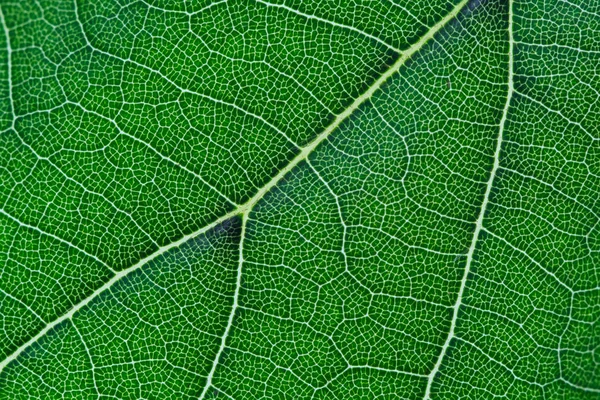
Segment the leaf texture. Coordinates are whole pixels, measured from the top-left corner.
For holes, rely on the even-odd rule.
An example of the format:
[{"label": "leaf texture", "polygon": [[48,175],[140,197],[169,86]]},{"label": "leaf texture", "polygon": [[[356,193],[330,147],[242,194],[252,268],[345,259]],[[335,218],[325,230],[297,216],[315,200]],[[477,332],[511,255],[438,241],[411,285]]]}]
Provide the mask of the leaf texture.
[{"label": "leaf texture", "polygon": [[565,0],[362,1],[224,0],[191,2],[135,0],[88,2],[77,0],[0,0],[0,93],[0,398],[81,399],[600,399],[600,70],[600,2]]}]

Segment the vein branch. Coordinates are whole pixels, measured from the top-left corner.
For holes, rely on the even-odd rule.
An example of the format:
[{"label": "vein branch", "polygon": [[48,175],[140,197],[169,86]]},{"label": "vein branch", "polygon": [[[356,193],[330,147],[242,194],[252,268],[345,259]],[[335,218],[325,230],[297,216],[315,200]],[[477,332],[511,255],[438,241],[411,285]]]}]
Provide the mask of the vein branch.
[{"label": "vein branch", "polygon": [[264,5],[268,7],[273,7],[283,9],[287,11],[310,20],[314,20],[343,29],[352,31],[377,42],[378,43],[398,53],[401,53],[400,49],[397,48],[383,40],[371,34],[353,26],[339,23],[334,21],[322,18],[315,15],[308,14],[301,11],[295,9],[284,4],[280,4],[274,3],[264,0],[255,0],[259,3]]},{"label": "vein branch", "polygon": [[199,397],[199,400],[203,400],[205,396],[212,384],[212,380],[222,354],[226,347],[226,342],[233,324],[234,317],[238,307],[238,301],[242,277],[242,271],[244,259],[243,254],[243,247],[248,217],[249,212],[245,212],[242,216],[242,222],[241,235],[239,245],[239,259],[237,273],[235,290],[234,291],[232,307],[228,319],[221,341],[220,346],[216,354],[212,365],[206,380],[205,385]]},{"label": "vein branch", "polygon": [[90,258],[94,260],[109,270],[115,272],[110,266],[93,254],[89,253],[83,247],[79,247],[75,244],[56,235],[52,233],[43,230],[37,226],[31,225],[23,222],[19,219],[10,214],[6,211],[0,207],[0,215],[4,216],[17,224],[21,227],[34,231],[43,236],[49,237],[72,248]]},{"label": "vein branch", "polygon": [[514,92],[513,75],[513,47],[514,43],[512,31],[512,1],[509,0],[508,19],[508,87],[506,100],[499,126],[499,131],[495,148],[492,168],[487,183],[480,211],[476,221],[472,239],[468,252],[464,271],[456,301],[453,307],[452,316],[449,333],[439,355],[434,367],[429,375],[424,398],[426,400],[430,399],[434,379],[438,373],[444,357],[447,352],[451,342],[455,336],[455,331],[458,315],[467,281],[474,258],[474,254],[478,239],[483,229],[483,225],[484,219],[495,177],[500,165],[500,156],[504,131],[512,98]]},{"label": "vein branch", "polygon": [[0,24],[1,24],[6,38],[7,58],[7,79],[9,103],[10,108],[12,115],[12,122],[11,127],[14,128],[15,120],[15,114],[13,97],[12,82],[12,50],[8,27],[5,20],[3,12],[0,6]]}]

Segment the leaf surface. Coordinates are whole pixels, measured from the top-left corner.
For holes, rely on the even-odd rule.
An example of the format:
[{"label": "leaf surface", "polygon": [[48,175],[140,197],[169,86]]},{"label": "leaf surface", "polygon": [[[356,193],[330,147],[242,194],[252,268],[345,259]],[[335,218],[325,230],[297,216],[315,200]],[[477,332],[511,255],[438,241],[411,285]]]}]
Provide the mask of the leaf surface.
[{"label": "leaf surface", "polygon": [[600,206],[598,202],[600,182],[600,3],[565,0],[401,1],[205,1],[129,0],[100,2],[0,0],[0,64],[0,365],[0,398],[237,399],[444,399],[465,398],[600,399]]}]

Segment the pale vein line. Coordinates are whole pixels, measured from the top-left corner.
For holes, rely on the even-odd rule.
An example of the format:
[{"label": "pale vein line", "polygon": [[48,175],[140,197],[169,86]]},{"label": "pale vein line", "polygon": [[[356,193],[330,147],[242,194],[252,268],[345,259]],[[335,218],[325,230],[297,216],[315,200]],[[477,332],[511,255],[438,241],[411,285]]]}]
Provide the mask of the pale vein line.
[{"label": "pale vein line", "polygon": [[448,15],[431,28],[419,41],[402,53],[398,60],[384,73],[360,96],[346,109],[336,117],[332,123],[308,145],[302,148],[299,154],[284,168],[266,184],[258,190],[256,194],[244,204],[235,209],[200,229],[185,236],[178,240],[160,248],[155,252],[149,255],[132,266],[119,272],[91,295],[76,305],[65,314],[49,324],[36,335],[21,346],[0,363],[0,374],[11,361],[60,323],[71,318],[75,313],[131,272],[135,271],[162,254],[185,243],[189,240],[208,231],[223,222],[235,216],[248,213],[252,210],[255,205],[295,167],[309,156],[316,147],[326,139],[347,118],[364,103],[368,101],[379,88],[393,75],[416,53],[428,42],[450,21],[456,17],[469,0],[462,0]]},{"label": "pale vein line", "polygon": [[398,370],[390,368],[386,368],[382,367],[366,365],[349,365],[347,369],[347,370],[354,369],[370,369],[385,372],[396,373],[420,378],[424,378],[428,376],[426,375],[416,373],[409,371]]},{"label": "pale vein line", "polygon": [[14,103],[12,91],[12,49],[10,39],[8,26],[6,24],[3,12],[0,6],[0,23],[1,23],[6,37],[7,55],[7,78],[9,102],[12,115],[12,119],[11,128],[14,128],[15,122],[15,116]]},{"label": "pale vein line", "polygon": [[[213,7],[223,3],[225,3],[229,0],[220,0],[209,4],[205,6],[198,10],[190,12],[186,10],[187,11],[175,10],[171,9],[161,8],[152,4],[145,0],[137,0],[142,3],[146,6],[151,9],[157,10],[161,12],[175,13],[178,14],[184,14],[188,16],[193,16],[197,14],[201,13]],[[135,1],[131,3],[128,5],[135,4]]]},{"label": "pale vein line", "polygon": [[392,0],[388,1],[394,6],[399,8],[405,12],[411,17],[415,20],[416,23],[424,27],[429,28],[429,26],[424,23],[408,9],[402,5]]},{"label": "pale vein line", "polygon": [[515,371],[508,366],[492,357],[477,345],[464,339],[460,337],[456,339],[474,348],[491,361],[500,366],[512,375],[513,379],[524,383],[533,386],[544,388],[557,381],[560,381],[572,387],[586,392],[595,393],[600,393],[600,389],[587,387],[575,384],[562,377],[560,377],[552,381],[545,384],[541,384],[537,382],[531,382],[517,375]]},{"label": "pale vein line", "polygon": [[324,185],[334,199],[338,213],[339,218],[343,229],[341,240],[341,247],[340,251],[344,260],[345,272],[351,276],[359,285],[367,290],[371,293],[370,289],[363,285],[361,281],[354,276],[350,270],[346,250],[347,235],[348,227],[345,221],[339,199],[339,197],[333,190],[327,181],[321,176],[317,170],[312,164],[311,162],[307,160],[307,164],[316,176]]},{"label": "pale vein line", "polygon": [[542,185],[550,188],[560,195],[572,201],[576,204],[583,208],[594,216],[598,219],[600,219],[600,214],[598,214],[591,208],[585,204],[581,202],[576,198],[566,193],[555,187],[553,183],[547,182],[536,176],[523,173],[515,169],[511,169],[507,167],[501,167],[502,170],[516,175],[524,179],[534,180],[533,181]]},{"label": "pale vein line", "polygon": [[500,366],[512,376],[514,380],[533,386],[540,388],[544,388],[545,385],[537,382],[531,382],[517,375],[514,370],[507,365],[500,361],[496,359],[486,352],[476,344],[468,341],[460,337],[456,337],[457,340],[475,349],[482,355],[495,364]]},{"label": "pale vein line", "polygon": [[517,247],[510,242],[502,236],[496,234],[487,228],[483,228],[484,231],[491,236],[501,241],[511,248],[524,256],[546,274],[554,279],[559,285],[563,287],[571,293],[575,293],[575,291],[566,284],[560,280],[558,276],[554,273],[546,268],[534,258],[525,251]]},{"label": "pale vein line", "polygon": [[96,368],[93,361],[91,353],[85,341],[83,336],[77,327],[74,321],[72,321],[72,325],[80,339],[87,354],[90,362],[91,369],[91,373],[95,389],[97,394],[97,398],[101,398],[101,394],[97,384],[96,376],[95,372]]},{"label": "pale vein line", "polygon": [[595,17],[600,17],[600,14],[595,12],[590,11],[583,8],[580,5],[576,4],[575,4],[567,0],[560,0],[561,2],[578,9],[583,13],[591,15]]},{"label": "pale vein line", "polygon": [[17,302],[24,307],[29,311],[37,318],[42,322],[46,321],[35,311],[27,304],[23,301],[4,290],[0,288],[0,293],[11,299],[16,302]]},{"label": "pale vein line", "polygon": [[214,386],[213,387],[218,393],[227,397],[228,399],[235,400],[234,398],[220,389]]},{"label": "pale vein line", "polygon": [[418,41],[412,46],[402,53],[398,60],[369,87],[361,96],[357,97],[351,105],[336,117],[330,125],[310,143],[301,149],[300,153],[268,183],[258,190],[255,196],[244,205],[240,207],[240,213],[250,209],[286,175],[297,165],[308,157],[316,147],[328,138],[331,133],[340,126],[342,122],[346,119],[364,103],[367,102],[380,87],[393,75],[417,52],[443,28],[450,20],[454,19],[459,12],[468,2],[468,0],[462,0],[448,15],[435,25]]},{"label": "pale vein line", "polygon": [[587,387],[576,384],[570,381],[563,377],[560,377],[559,380],[572,387],[576,389],[578,389],[585,392],[596,393],[600,393],[600,389]]},{"label": "pale vein line", "polygon": [[600,51],[596,50],[587,49],[583,49],[567,45],[563,45],[558,43],[551,43],[547,44],[543,43],[532,43],[517,41],[514,43],[525,46],[537,47],[542,48],[554,48],[567,50],[576,52],[580,53],[595,54],[600,54]]},{"label": "pale vein line", "polygon": [[226,342],[233,324],[234,317],[238,307],[238,301],[242,277],[242,269],[244,260],[243,255],[243,247],[248,217],[249,212],[245,212],[242,217],[242,222],[241,235],[239,245],[239,258],[236,281],[231,311],[222,337],[220,346],[213,361],[211,369],[207,377],[205,385],[198,399],[203,399],[211,386],[213,377],[219,362],[219,360],[226,346]]},{"label": "pale vein line", "polygon": [[288,11],[294,14],[304,17],[304,18],[314,20],[330,25],[343,29],[352,31],[357,33],[377,42],[390,49],[398,53],[402,53],[401,50],[389,44],[383,40],[362,30],[349,25],[342,24],[313,15],[304,13],[288,6],[284,4],[271,3],[267,1],[263,0],[255,0],[256,2],[264,5],[268,7],[280,8]]},{"label": "pale vein line", "polygon": [[[305,385],[310,387],[314,390],[319,388],[316,388],[309,382],[304,379],[295,372],[292,368],[283,366],[278,364],[269,357],[265,355],[256,354],[251,351],[245,350],[239,348],[233,347],[229,347],[230,350],[259,359],[260,360],[265,361],[271,364],[275,369],[284,371],[292,375],[300,382]],[[241,376],[243,374],[237,373]]]},{"label": "pale vein line", "polygon": [[76,250],[91,258],[99,263],[111,271],[115,272],[110,266],[96,256],[90,253],[70,242],[64,239],[49,232],[43,230],[36,226],[24,223],[4,210],[5,209],[0,208],[0,214],[15,222],[20,226],[34,231],[38,233],[43,236],[47,236]]},{"label": "pale vein line", "polygon": [[243,58],[239,58],[231,57],[212,48],[204,41],[200,35],[188,28],[191,35],[192,35],[203,43],[207,50],[211,53],[224,58],[232,62],[239,62],[246,63],[251,65],[256,64],[265,65],[269,69],[282,76],[292,81],[312,98],[321,105],[324,109],[333,114],[333,111],[295,77],[291,74],[288,74],[280,70],[273,66],[269,62],[262,60],[250,60]]},{"label": "pale vein line", "polygon": [[596,137],[589,132],[580,122],[572,120],[570,118],[563,114],[561,110],[557,110],[552,108],[548,106],[543,102],[521,91],[517,91],[517,94],[527,99],[545,109],[549,112],[558,115],[568,123],[574,125],[578,127],[594,141],[600,140],[600,137]]},{"label": "pale vein line", "polygon": [[424,398],[426,400],[430,399],[433,382],[439,370],[443,360],[452,340],[455,336],[455,330],[459,309],[461,305],[463,295],[470,270],[478,238],[483,228],[483,223],[493,184],[494,179],[500,164],[500,154],[502,143],[503,133],[506,123],[514,89],[513,80],[513,43],[512,21],[513,17],[512,12],[512,1],[509,0],[508,21],[508,39],[509,43],[508,54],[508,89],[506,101],[503,111],[499,126],[499,132],[497,138],[493,164],[487,184],[479,215],[477,219],[473,236],[468,252],[464,271],[456,301],[453,308],[453,313],[450,325],[450,330],[434,367],[429,375]]}]

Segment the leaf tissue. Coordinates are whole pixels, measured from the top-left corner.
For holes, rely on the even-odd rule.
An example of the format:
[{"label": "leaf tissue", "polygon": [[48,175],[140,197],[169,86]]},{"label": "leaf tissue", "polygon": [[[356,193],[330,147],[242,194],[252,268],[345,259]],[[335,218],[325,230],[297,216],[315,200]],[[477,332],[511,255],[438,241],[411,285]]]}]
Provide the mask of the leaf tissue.
[{"label": "leaf tissue", "polygon": [[105,0],[0,0],[0,399],[309,399],[600,399],[600,0]]}]

